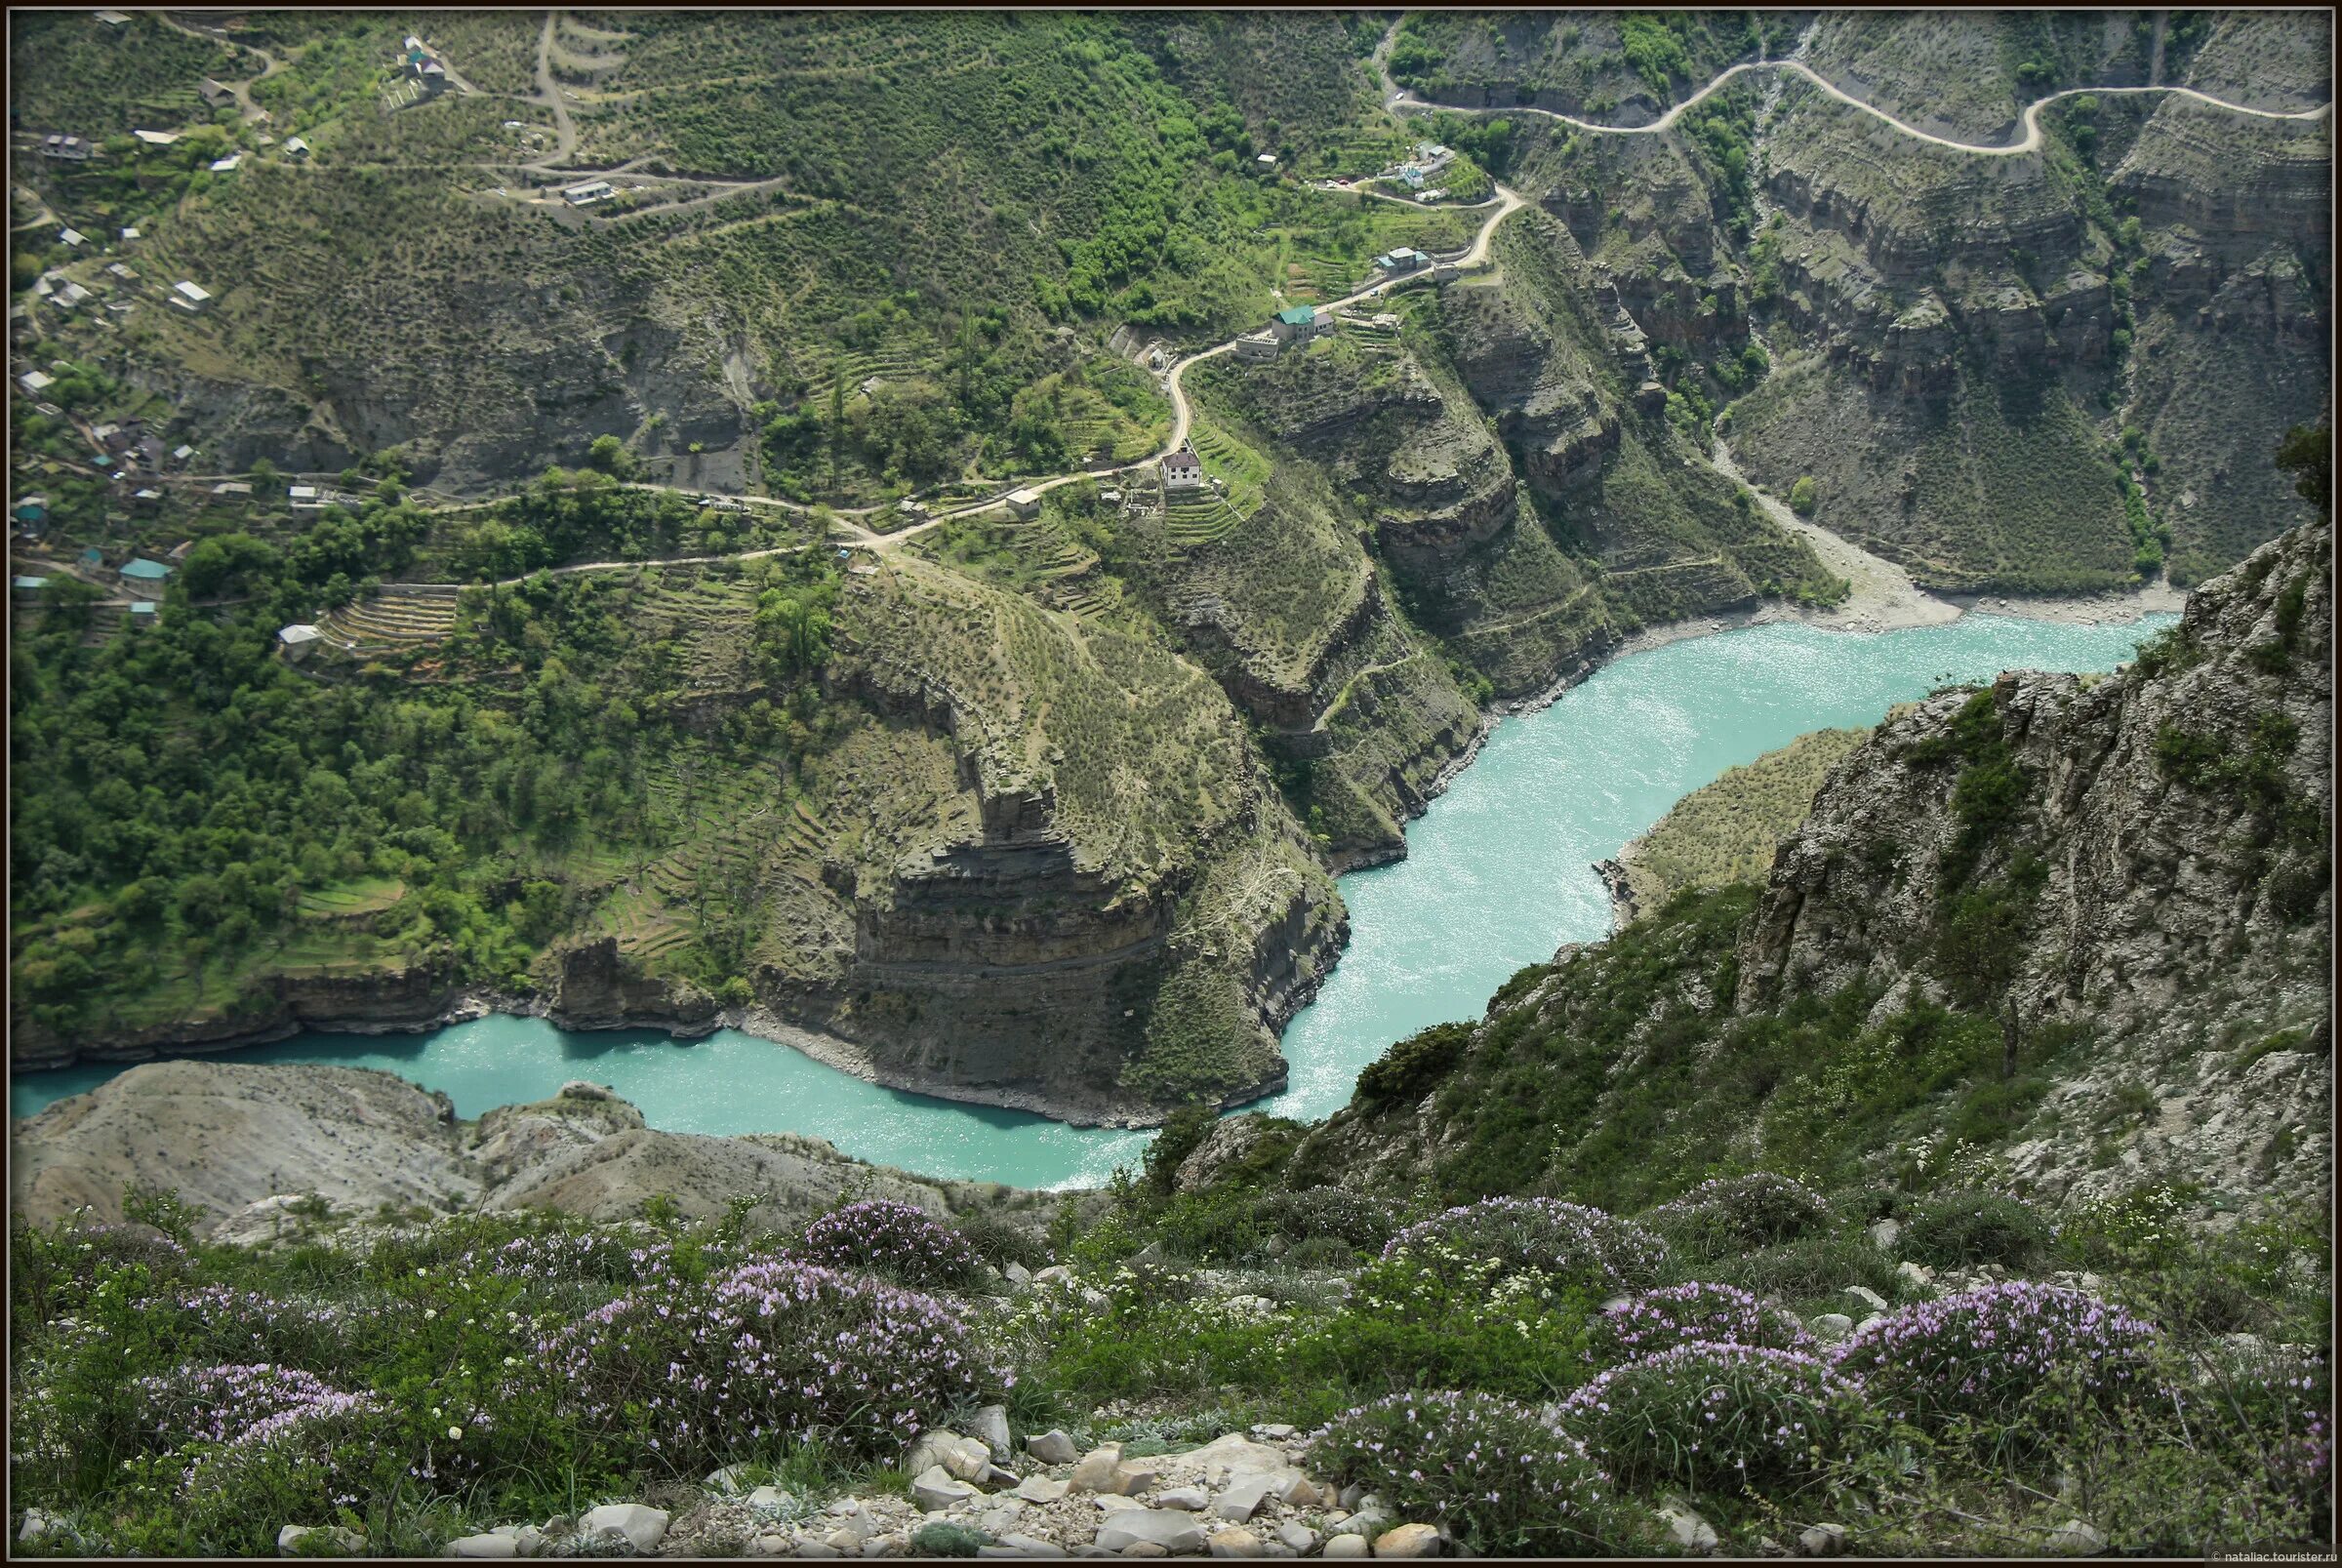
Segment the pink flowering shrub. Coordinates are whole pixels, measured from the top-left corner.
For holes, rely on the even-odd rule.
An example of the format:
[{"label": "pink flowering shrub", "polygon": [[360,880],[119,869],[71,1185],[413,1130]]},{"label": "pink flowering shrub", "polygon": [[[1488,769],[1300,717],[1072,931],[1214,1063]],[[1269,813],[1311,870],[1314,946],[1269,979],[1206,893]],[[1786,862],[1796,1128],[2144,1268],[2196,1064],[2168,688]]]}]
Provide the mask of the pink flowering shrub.
[{"label": "pink flowering shrub", "polygon": [[588,1426],[610,1436],[639,1438],[670,1463],[736,1454],[819,1432],[852,1449],[891,1457],[947,1406],[989,1394],[1010,1381],[974,1347],[968,1326],[955,1310],[933,1297],[794,1259],[744,1266],[702,1284],[656,1283],[620,1299],[544,1340],[537,1351]]},{"label": "pink flowering shrub", "polygon": [[1830,1217],[1828,1203],[1817,1191],[1793,1179],[1765,1171],[1739,1176],[1712,1179],[1643,1216],[1647,1222],[1705,1257],[1718,1257],[1796,1239],[1822,1227]]},{"label": "pink flowering shrub", "polygon": [[2107,1399],[2153,1386],[2146,1361],[2160,1335],[2153,1325],[2080,1291],[2027,1281],[2011,1281],[1984,1286],[1871,1318],[1833,1352],[1834,1363],[1844,1373],[1859,1378],[1878,1404],[1911,1420],[1931,1423],[1955,1417],[2005,1415],[2031,1391],[2051,1376],[2071,1377],[2083,1394]]},{"label": "pink flowering shrub", "polygon": [[1632,1360],[1691,1342],[1730,1343],[1760,1347],[1813,1351],[1817,1345],[1795,1315],[1737,1287],[1695,1281],[1643,1293],[1603,1311],[1599,1325],[1619,1360]]},{"label": "pink flowering shrub", "polygon": [[1695,1490],[1799,1482],[1837,1453],[1862,1403],[1858,1387],[1816,1356],[1797,1350],[1697,1342],[1683,1344],[1601,1374],[1563,1401],[1556,1416],[1560,1427],[1588,1442],[1621,1479],[1639,1484],[1676,1483]]},{"label": "pink flowering shrub", "polygon": [[289,1383],[253,1398],[275,1407],[228,1432],[219,1442],[201,1447],[182,1474],[182,1490],[209,1508],[249,1506],[249,1501],[265,1496],[273,1508],[303,1509],[317,1517],[359,1503],[383,1465],[373,1429],[384,1410],[371,1395],[344,1392],[310,1380],[306,1384]]},{"label": "pink flowering shrub", "polygon": [[135,1267],[143,1269],[146,1279],[157,1288],[180,1280],[189,1271],[190,1260],[184,1247],[149,1226],[94,1223],[32,1226],[20,1220],[11,1226],[12,1295],[16,1312],[41,1320],[80,1304],[99,1280]]},{"label": "pink flowering shrub", "polygon": [[874,1269],[906,1284],[924,1286],[964,1284],[981,1274],[983,1262],[963,1234],[935,1221],[914,1205],[878,1198],[846,1204],[810,1222],[796,1252],[809,1261],[830,1266]]},{"label": "pink flowering shrub", "polygon": [[1455,1534],[1480,1550],[1576,1554],[1603,1545],[1608,1479],[1579,1439],[1556,1432],[1526,1406],[1483,1393],[1431,1392],[1393,1395],[1348,1411],[1312,1435],[1309,1461],[1338,1485],[1357,1484],[1378,1495],[1404,1519],[1449,1525]]},{"label": "pink flowering shrub", "polygon": [[1667,1256],[1665,1244],[1648,1230],[1597,1209],[1553,1199],[1493,1197],[1433,1216],[1398,1231],[1383,1249],[1386,1262],[1405,1253],[1422,1258],[1452,1255],[1497,1262],[1499,1277],[1514,1272],[1535,1273],[1561,1285],[1607,1292],[1649,1285],[1659,1274]]}]

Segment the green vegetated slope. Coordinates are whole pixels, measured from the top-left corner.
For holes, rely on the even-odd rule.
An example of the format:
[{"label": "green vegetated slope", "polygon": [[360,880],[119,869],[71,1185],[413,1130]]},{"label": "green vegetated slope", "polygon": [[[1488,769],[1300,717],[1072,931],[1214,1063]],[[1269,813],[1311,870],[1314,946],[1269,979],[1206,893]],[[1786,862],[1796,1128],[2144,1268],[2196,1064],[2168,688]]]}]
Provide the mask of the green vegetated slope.
[{"label": "green vegetated slope", "polygon": [[[1150,638],[1050,613],[963,576],[907,564],[883,579],[845,576],[825,550],[731,565],[547,578],[438,596],[378,583],[437,552],[486,572],[524,571],[552,550],[672,551],[711,515],[589,476],[548,481],[452,535],[409,504],[375,503],[286,540],[227,532],[196,548],[155,625],[99,638],[81,596],[28,614],[18,643],[17,1014],[20,1061],[58,1056],[84,1040],[224,1038],[296,1018],[430,1018],[459,985],[542,995],[560,1017],[701,1019],[755,999],[856,1039],[890,1075],[1027,1085],[1070,1105],[1232,1094],[1280,1071],[1268,1026],[1321,957],[1340,905],[1213,680]],[[306,672],[269,657],[277,626],[318,616],[328,637]],[[1029,1050],[1038,1017],[1058,1044],[1046,1061]],[[922,1023],[949,994],[953,1030]]]},{"label": "green vegetated slope", "polygon": [[[353,14],[335,26],[249,20],[246,34],[278,50],[281,70],[253,87],[272,125],[222,121],[248,164],[230,176],[183,175],[183,155],[126,142],[90,169],[23,168],[67,221],[145,223],[157,263],[222,296],[216,314],[193,322],[151,308],[128,324],[139,354],[192,381],[188,423],[233,436],[242,386],[266,386],[304,406],[323,462],[400,444],[424,475],[463,489],[578,457],[589,436],[615,432],[689,480],[703,449],[796,497],[855,500],[963,475],[1055,471],[1091,454],[1144,451],[1161,416],[1145,385],[1100,356],[1114,328],[1210,338],[1269,314],[1277,258],[1290,253],[1354,277],[1365,258],[1393,244],[1452,245],[1459,219],[1387,206],[1362,224],[1349,207],[1262,173],[1256,151],[1312,171],[1381,167],[1397,140],[1373,113],[1357,34],[1339,19],[754,16],[720,26],[695,14],[631,19],[590,38],[557,30],[548,60],[582,142],[573,171],[629,165],[620,198],[579,215],[542,192],[586,177],[531,165],[555,156],[555,119],[535,95],[535,20]],[[384,112],[403,90],[391,61],[412,27],[478,91]],[[20,49],[20,77],[54,95],[93,74],[74,48]],[[315,153],[296,172],[258,139],[302,133]],[[1067,404],[1054,390],[1069,376],[1089,388]],[[1210,69],[1231,53],[1262,68]],[[266,450],[257,429],[238,462]]]},{"label": "green vegetated slope", "polygon": [[1797,13],[1460,12],[1433,10],[1406,14],[1387,60],[1392,78],[1434,102],[1502,108],[1521,103],[1605,122],[1647,123],[1666,107],[1737,60],[1785,52],[1809,17]]},{"label": "green vegetated slope", "polygon": [[1759,880],[1769,871],[1781,839],[1804,821],[1827,773],[1870,735],[1866,729],[1814,731],[1748,764],[1727,769],[1717,780],[1678,801],[1651,829],[1628,845],[1619,855],[1638,916],[1660,908],[1676,893],[1689,889],[1707,890]]},{"label": "green vegetated slope", "polygon": [[197,91],[206,76],[227,81],[260,70],[259,62],[230,45],[194,35],[147,14],[133,14],[119,26],[102,23],[87,11],[29,13],[10,28],[12,109],[23,129],[77,135],[94,141],[138,128],[167,130],[210,117]]}]

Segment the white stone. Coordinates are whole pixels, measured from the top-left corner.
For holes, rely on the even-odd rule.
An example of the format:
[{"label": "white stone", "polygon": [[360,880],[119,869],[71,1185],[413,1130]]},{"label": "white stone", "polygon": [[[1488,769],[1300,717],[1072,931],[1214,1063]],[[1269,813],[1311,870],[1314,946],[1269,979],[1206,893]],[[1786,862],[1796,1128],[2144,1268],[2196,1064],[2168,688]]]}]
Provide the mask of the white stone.
[{"label": "white stone", "polygon": [[1898,1276],[1908,1282],[1920,1287],[1932,1286],[1934,1278],[1933,1269],[1911,1260],[1905,1260],[1898,1263],[1896,1268]]},{"label": "white stone", "polygon": [[787,1508],[795,1502],[794,1495],[775,1485],[762,1485],[748,1493],[747,1501],[751,1507],[764,1508]]},{"label": "white stone", "polygon": [[1137,1508],[1113,1511],[1101,1523],[1095,1544],[1120,1552],[1139,1545],[1151,1545],[1170,1553],[1199,1553],[1207,1549],[1208,1536],[1202,1525],[1190,1513],[1165,1509]]},{"label": "white stone", "polygon": [[1816,1557],[1835,1556],[1843,1552],[1847,1533],[1844,1526],[1833,1523],[1822,1523],[1807,1528],[1798,1534],[1798,1548],[1801,1554]]},{"label": "white stone", "polygon": [[1868,1227],[1869,1238],[1879,1251],[1891,1251],[1899,1241],[1902,1229],[1900,1223],[1892,1218],[1884,1218],[1876,1222]]},{"label": "white stone", "polygon": [[2109,1543],[2106,1535],[2083,1520],[2069,1520],[2052,1531],[2046,1539],[2047,1550],[2064,1555],[2090,1555],[2104,1550]]},{"label": "white stone", "polygon": [[1212,1503],[1212,1511],[1215,1516],[1237,1523],[1247,1522],[1275,1488],[1274,1478],[1267,1475],[1249,1474],[1239,1477]]},{"label": "white stone", "polygon": [[1191,1511],[1202,1511],[1212,1501],[1209,1493],[1198,1487],[1176,1487],[1163,1490],[1157,1496],[1156,1505],[1161,1508]]},{"label": "white stone", "polygon": [[312,1535],[322,1537],[329,1548],[328,1554],[351,1554],[364,1549],[365,1538],[356,1532],[340,1526],[316,1528],[300,1525],[286,1525],[280,1530],[277,1543],[279,1555],[302,1554],[303,1543]]},{"label": "white stone", "polygon": [[1119,1465],[1111,1481],[1111,1490],[1126,1496],[1135,1496],[1156,1486],[1161,1471],[1152,1460]]},{"label": "white stone", "polygon": [[[18,1537],[19,1542],[28,1542],[61,1528],[61,1522],[53,1516],[37,1508],[26,1509]],[[287,1526],[287,1530],[297,1530],[303,1527]]]},{"label": "white stone", "polygon": [[863,1544],[863,1536],[847,1526],[840,1526],[824,1537],[825,1544],[843,1555],[858,1555]]},{"label": "white stone", "polygon": [[1208,1543],[1209,1555],[1218,1558],[1256,1558],[1266,1555],[1264,1544],[1249,1530],[1235,1526],[1228,1526],[1211,1534]]},{"label": "white stone", "polygon": [[1373,1553],[1376,1557],[1407,1558],[1438,1555],[1442,1545],[1436,1529],[1429,1524],[1408,1523],[1378,1536],[1373,1543]]},{"label": "white stone", "polygon": [[1807,1326],[1816,1338],[1826,1343],[1834,1344],[1844,1340],[1852,1333],[1854,1326],[1852,1318],[1845,1314],[1832,1312],[1819,1314],[1808,1320]]},{"label": "white stone", "polygon": [[1305,1554],[1316,1546],[1319,1538],[1316,1532],[1306,1525],[1296,1522],[1287,1522],[1279,1526],[1276,1533],[1280,1543],[1299,1554]]},{"label": "white stone", "polygon": [[792,1546],[794,1555],[805,1558],[833,1559],[842,1555],[839,1551],[821,1539],[808,1535],[803,1535],[794,1539]]},{"label": "white stone", "polygon": [[1014,1494],[1027,1502],[1043,1505],[1053,1504],[1062,1500],[1071,1490],[1069,1482],[1037,1475],[1024,1478],[1014,1490]]},{"label": "white stone", "polygon": [[1146,1506],[1133,1498],[1114,1493],[1096,1495],[1092,1500],[1094,1505],[1102,1513],[1110,1514],[1121,1511],[1142,1508]]},{"label": "white stone", "polygon": [[705,1484],[708,1490],[727,1496],[738,1495],[743,1489],[742,1482],[747,1470],[747,1466],[735,1464],[712,1471],[707,1476]]},{"label": "white stone", "polygon": [[461,1538],[450,1542],[448,1549],[449,1555],[461,1558],[512,1558],[518,1555],[517,1541],[510,1535],[491,1533]]},{"label": "white stone", "polygon": [[1296,1428],[1288,1424],[1262,1424],[1253,1428],[1254,1434],[1264,1438],[1280,1440],[1290,1438],[1295,1434]]},{"label": "white stone", "polygon": [[1678,1545],[1692,1551],[1707,1552],[1715,1549],[1719,1542],[1713,1526],[1679,1499],[1671,1498],[1663,1501],[1656,1514]]},{"label": "white stone", "polygon": [[1322,1556],[1329,1558],[1364,1558],[1370,1555],[1369,1545],[1364,1535],[1346,1533],[1333,1536],[1324,1543]]},{"label": "white stone", "polygon": [[580,1520],[580,1530],[589,1539],[607,1532],[619,1534],[628,1541],[638,1553],[647,1552],[657,1546],[666,1533],[670,1519],[668,1512],[637,1504],[605,1505],[589,1510]]},{"label": "white stone", "polygon": [[1121,1463],[1121,1450],[1119,1444],[1106,1444],[1085,1456],[1074,1466],[1070,1481],[1072,1490],[1078,1492],[1095,1492],[1110,1490]]},{"label": "white stone", "polygon": [[998,1548],[985,1548],[986,1553],[1061,1558],[1068,1555],[1066,1549],[1056,1543],[1025,1534],[1012,1534],[1000,1536]]},{"label": "white stone", "polygon": [[912,1499],[922,1508],[931,1511],[949,1508],[980,1495],[975,1488],[954,1477],[940,1465],[932,1465],[917,1475],[911,1486]]},{"label": "white stone", "polygon": [[1844,1293],[1855,1297],[1874,1308],[1880,1310],[1886,1309],[1888,1304],[1882,1296],[1867,1287],[1858,1285],[1846,1287]]},{"label": "white stone", "polygon": [[[1011,1286],[1020,1289],[1028,1287],[1031,1282],[1033,1277],[1030,1271],[1020,1264],[1012,1261],[1002,1270],[1003,1277]],[[1061,1550],[1057,1555],[1064,1555]]]}]

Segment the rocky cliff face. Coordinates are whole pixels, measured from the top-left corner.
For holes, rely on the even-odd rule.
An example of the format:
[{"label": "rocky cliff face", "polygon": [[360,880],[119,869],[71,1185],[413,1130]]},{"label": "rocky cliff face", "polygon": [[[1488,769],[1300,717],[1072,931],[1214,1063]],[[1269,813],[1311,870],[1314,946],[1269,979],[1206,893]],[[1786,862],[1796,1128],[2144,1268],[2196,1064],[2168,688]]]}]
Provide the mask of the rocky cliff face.
[{"label": "rocky cliff face", "polygon": [[[1739,1005],[1746,1011],[1855,983],[2003,1011],[2019,1032],[2062,1022],[2087,1025],[2104,1044],[2057,1095],[2084,1106],[2127,1074],[2158,1095],[2158,1126],[2132,1151],[2134,1164],[2237,1177],[2284,1127],[2306,1134],[2267,1176],[2297,1186],[2316,1166],[2326,1083],[2324,1039],[2331,907],[2331,526],[2322,524],[2274,542],[2196,595],[2169,642],[2107,681],[2014,671],[1979,695],[1941,697],[1891,722],[1831,773],[1805,824],[1786,842],[1740,948]],[[2104,1185],[2072,1144],[2043,1138],[2019,1157],[2034,1178],[2085,1186]],[[2220,1048],[2294,1038],[2315,1054],[2276,1047],[2243,1065]]]}]

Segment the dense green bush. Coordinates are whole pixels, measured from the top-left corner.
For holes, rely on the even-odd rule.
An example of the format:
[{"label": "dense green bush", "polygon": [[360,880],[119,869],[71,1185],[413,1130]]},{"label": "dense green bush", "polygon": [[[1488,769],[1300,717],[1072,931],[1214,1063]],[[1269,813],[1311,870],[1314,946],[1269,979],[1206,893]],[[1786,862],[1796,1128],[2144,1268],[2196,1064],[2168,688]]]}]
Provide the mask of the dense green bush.
[{"label": "dense green bush", "polygon": [[1533,1410],[1512,1401],[1479,1393],[1401,1393],[1351,1409],[1312,1435],[1310,1462],[1337,1484],[1358,1484],[1407,1519],[1450,1525],[1456,1536],[1479,1551],[1579,1556],[1613,1545],[1618,1529],[1605,1476],[1584,1440],[1555,1432]]},{"label": "dense green bush", "polygon": [[1564,1400],[1556,1416],[1559,1426],[1601,1455],[1620,1480],[1639,1484],[1673,1482],[1696,1491],[1792,1488],[1823,1469],[1839,1452],[1860,1411],[1863,1395],[1854,1384],[1808,1352],[1691,1342],[1604,1373]]},{"label": "dense green bush", "polygon": [[2055,1237],[2051,1225],[2037,1209],[2017,1199],[1990,1192],[1962,1191],[1925,1200],[1911,1211],[1900,1239],[1903,1251],[1912,1258],[1929,1265],[1971,1265],[1989,1263],[2012,1267],[2032,1265],[2041,1258]]}]

